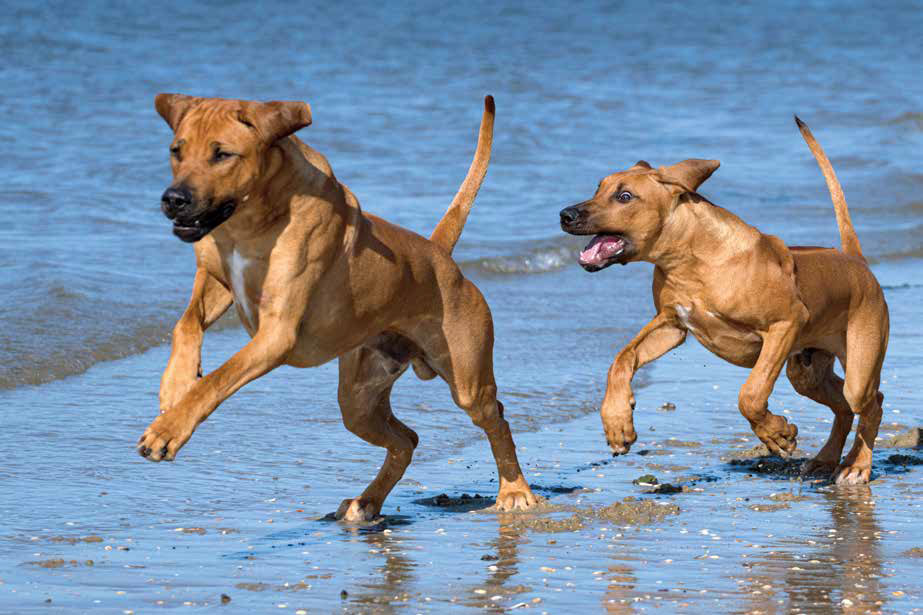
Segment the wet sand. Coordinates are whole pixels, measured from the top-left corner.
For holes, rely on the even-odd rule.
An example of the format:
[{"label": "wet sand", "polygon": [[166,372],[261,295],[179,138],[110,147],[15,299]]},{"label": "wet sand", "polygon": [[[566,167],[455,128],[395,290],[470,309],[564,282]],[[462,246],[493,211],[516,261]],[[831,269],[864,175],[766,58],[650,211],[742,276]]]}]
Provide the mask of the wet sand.
[{"label": "wet sand", "polygon": [[[737,388],[747,372],[719,362],[696,344],[687,344],[638,376],[636,423],[640,438],[628,456],[610,458],[591,399],[600,396],[608,355],[596,356],[588,368],[567,367],[560,393],[539,394],[527,387],[502,389],[528,480],[547,501],[535,514],[495,514],[488,509],[496,490],[495,471],[486,441],[449,402],[443,386],[404,378],[395,394],[395,410],[421,433],[421,445],[410,470],[387,501],[381,522],[352,527],[326,519],[343,498],[359,493],[383,456],[342,429],[335,406],[335,365],[309,371],[284,369],[245,388],[196,433],[175,464],[149,464],[134,455],[131,445],[156,407],[156,382],[168,348],[104,364],[67,380],[1,393],[6,407],[33,409],[11,417],[6,429],[20,436],[18,447],[4,444],[0,506],[0,612],[152,612],[164,607],[204,611],[221,604],[224,612],[444,612],[448,610],[632,612],[659,608],[661,612],[812,613],[917,612],[923,589],[920,572],[923,456],[912,428],[922,426],[918,335],[908,328],[920,289],[903,285],[888,291],[894,333],[884,375],[885,411],[871,486],[849,490],[799,478],[799,461],[766,457],[735,408]],[[817,451],[828,433],[832,415],[780,382],[770,406],[799,424],[801,454]],[[244,341],[243,332],[230,327],[207,337],[206,368],[211,369]],[[516,371],[530,368],[500,343],[497,354],[502,381],[529,380]],[[501,328],[524,326],[509,314],[516,306],[496,301],[495,314]],[[511,282],[486,278],[478,281],[489,296]],[[903,269],[878,269],[883,282],[907,275]],[[628,289],[644,284],[644,271],[621,279]]]}]

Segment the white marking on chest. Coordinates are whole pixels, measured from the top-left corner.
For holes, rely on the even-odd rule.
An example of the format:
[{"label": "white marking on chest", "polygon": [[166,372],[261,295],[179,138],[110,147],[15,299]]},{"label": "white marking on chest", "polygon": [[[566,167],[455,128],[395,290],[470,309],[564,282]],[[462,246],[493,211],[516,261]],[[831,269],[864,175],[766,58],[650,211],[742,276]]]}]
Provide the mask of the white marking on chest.
[{"label": "white marking on chest", "polygon": [[676,313],[680,321],[684,327],[691,331],[695,332],[695,327],[691,323],[691,317],[692,308],[680,305],[676,305],[675,308]]},{"label": "white marking on chest", "polygon": [[244,273],[250,262],[236,250],[236,249],[231,252],[230,263],[232,289],[235,301],[243,310],[248,325],[252,327],[254,322],[251,305],[248,298],[246,290]]}]

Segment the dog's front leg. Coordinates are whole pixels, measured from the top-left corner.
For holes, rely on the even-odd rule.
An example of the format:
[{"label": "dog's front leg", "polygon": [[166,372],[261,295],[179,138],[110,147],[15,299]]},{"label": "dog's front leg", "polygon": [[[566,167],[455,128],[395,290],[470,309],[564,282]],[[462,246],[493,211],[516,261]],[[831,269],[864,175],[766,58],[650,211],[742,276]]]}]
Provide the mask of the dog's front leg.
[{"label": "dog's front leg", "polygon": [[637,438],[633,423],[633,412],[635,401],[630,384],[635,373],[642,366],[656,359],[684,342],[687,332],[674,324],[671,316],[661,311],[651,322],[647,324],[625,348],[619,353],[609,369],[606,393],[601,407],[601,416],[607,441],[614,455],[625,454]]},{"label": "dog's front leg", "polygon": [[178,404],[168,409],[154,420],[139,440],[137,447],[139,454],[152,461],[173,460],[178,451],[188,440],[197,426],[203,421],[227,398],[247,383],[265,374],[281,364],[296,344],[298,320],[273,321],[268,319],[262,320],[259,332],[247,345],[219,368],[196,382]]},{"label": "dog's front leg", "polygon": [[771,325],[767,333],[763,335],[762,349],[758,358],[739,394],[739,410],[749,422],[753,431],[772,453],[785,457],[794,451],[797,445],[798,428],[783,417],[772,414],[768,409],[768,400],[776,381],[805,320],[800,320],[781,322]]},{"label": "dog's front leg", "polygon": [[201,348],[204,331],[219,318],[233,302],[232,293],[215,278],[210,275],[204,268],[200,267],[196,273],[193,286],[192,295],[186,310],[173,329],[171,355],[161,380],[159,397],[160,409],[162,413],[176,405],[190,389],[201,374]]}]

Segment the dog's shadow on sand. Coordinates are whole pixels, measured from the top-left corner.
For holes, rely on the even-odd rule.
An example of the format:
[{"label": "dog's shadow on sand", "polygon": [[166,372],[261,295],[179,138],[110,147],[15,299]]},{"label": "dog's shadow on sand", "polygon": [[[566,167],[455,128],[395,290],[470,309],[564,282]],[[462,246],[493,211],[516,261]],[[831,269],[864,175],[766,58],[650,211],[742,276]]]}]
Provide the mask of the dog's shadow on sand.
[{"label": "dog's shadow on sand", "polygon": [[[790,480],[794,478],[802,478],[807,481],[831,482],[832,478],[817,474],[803,474],[803,467],[809,461],[808,457],[789,458],[785,459],[774,455],[766,455],[745,459],[732,459],[725,464],[733,472],[758,475],[774,480]],[[873,464],[870,481],[886,476],[903,474],[911,471],[913,467],[923,465],[923,450],[911,450],[892,454],[882,459],[876,458]],[[823,481],[824,477],[829,480]]]},{"label": "dog's shadow on sand", "polygon": [[[466,513],[476,511],[490,512],[496,501],[494,496],[484,496],[476,493],[472,494],[464,493],[459,496],[449,496],[446,492],[432,497],[413,500],[413,503],[430,508],[449,513]],[[546,498],[556,495],[573,493],[585,489],[581,486],[567,485],[556,485],[546,486],[530,484],[530,488],[537,494]]]},{"label": "dog's shadow on sand", "polygon": [[773,455],[765,455],[744,459],[732,459],[725,464],[728,469],[736,473],[753,474],[776,480],[787,480],[802,477],[802,468],[808,461],[809,457],[784,458]]}]

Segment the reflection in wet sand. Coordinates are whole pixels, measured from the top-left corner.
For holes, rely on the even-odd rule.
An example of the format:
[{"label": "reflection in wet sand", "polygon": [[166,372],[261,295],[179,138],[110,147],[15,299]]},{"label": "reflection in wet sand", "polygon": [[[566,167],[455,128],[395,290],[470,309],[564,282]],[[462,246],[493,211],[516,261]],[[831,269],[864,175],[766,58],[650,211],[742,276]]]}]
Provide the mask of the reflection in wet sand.
[{"label": "reflection in wet sand", "polygon": [[496,596],[508,597],[530,591],[530,588],[520,585],[508,585],[508,580],[520,573],[520,547],[530,543],[523,528],[510,523],[514,516],[500,513],[497,517],[498,522],[497,537],[489,541],[482,560],[486,563],[486,574],[483,582],[471,588],[470,593],[464,598],[467,605],[485,608],[491,611],[500,612],[506,611],[509,605],[502,604],[506,600],[491,600]]},{"label": "reflection in wet sand", "polygon": [[749,587],[749,606],[746,612],[771,614],[777,612],[824,613],[836,610],[849,614],[880,613],[887,597],[881,585],[882,559],[879,541],[881,530],[876,519],[874,498],[868,485],[847,489],[827,488],[820,491],[832,522],[831,526],[818,528],[813,536],[807,535],[802,543],[789,550],[770,551],[763,559],[753,562],[750,568]]},{"label": "reflection in wet sand", "polygon": [[415,570],[418,564],[405,554],[404,540],[394,538],[389,530],[369,532],[348,527],[347,531],[358,534],[369,547],[369,553],[378,557],[381,563],[372,570],[369,582],[357,584],[359,590],[355,595],[349,594],[341,597],[345,600],[349,600],[353,607],[361,605],[369,608],[350,608],[350,612],[370,612],[386,614],[395,613],[403,609],[405,605],[413,596],[413,589],[416,579]]},{"label": "reflection in wet sand", "polygon": [[606,614],[621,615],[635,612],[631,598],[634,594],[637,579],[634,575],[631,567],[625,564],[612,563],[607,570],[607,576],[608,582],[606,591],[603,595],[603,604]]}]

